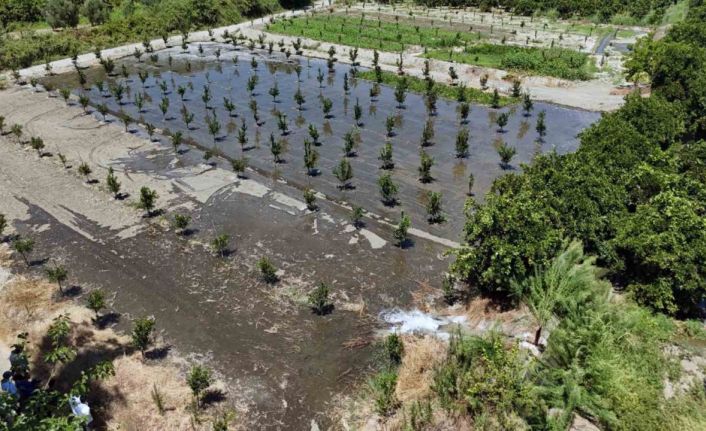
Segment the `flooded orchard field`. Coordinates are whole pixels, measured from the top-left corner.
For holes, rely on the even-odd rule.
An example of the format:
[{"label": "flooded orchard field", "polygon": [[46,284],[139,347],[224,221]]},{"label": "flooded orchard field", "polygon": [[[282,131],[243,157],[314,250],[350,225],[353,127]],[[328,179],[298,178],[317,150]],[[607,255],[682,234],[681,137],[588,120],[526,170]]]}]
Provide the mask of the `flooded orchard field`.
[{"label": "flooded orchard field", "polygon": [[[172,133],[178,131],[203,150],[212,149],[230,159],[246,157],[250,166],[274,178],[281,178],[300,189],[311,188],[335,200],[358,205],[391,221],[398,220],[401,209],[410,215],[414,227],[451,240],[458,240],[463,224],[463,206],[467,197],[469,173],[475,177],[473,192],[480,200],[497,176],[517,169],[537,152],[555,150],[562,154],[577,148],[577,133],[599,118],[599,114],[536,102],[531,116],[525,117],[519,105],[497,110],[473,104],[467,126],[470,131],[469,158],[456,158],[455,141],[460,125],[457,103],[439,98],[436,116],[428,117],[423,96],[409,91],[403,109],[398,108],[393,88],[382,86],[380,95],[372,101],[370,97],[372,82],[352,79],[348,95],[344,90],[344,75],[351,75],[351,65],[335,64],[335,73],[328,73],[326,60],[286,57],[282,54],[235,48],[225,44],[208,43],[189,46],[188,52],[173,48],[160,52],[156,63],[143,58],[142,63],[130,58],[116,67],[119,72],[123,64],[128,76],[106,76],[102,68],[86,70],[89,88],[86,92],[94,106],[105,104],[112,113],[122,112]],[[398,205],[391,207],[382,204],[376,181],[382,173],[379,152],[388,139],[392,143],[394,168],[391,172],[393,180],[399,187]],[[332,171],[344,156],[344,135],[351,130],[359,136],[354,157],[349,158],[353,173],[352,188],[342,189]],[[435,160],[431,171],[433,182],[425,184],[419,182],[420,140],[426,119],[433,118],[435,134],[431,145],[424,150]],[[317,175],[308,175],[304,165],[304,139],[310,139],[308,128],[311,123],[319,130],[321,145],[313,148],[318,152]],[[427,223],[425,206],[428,191],[441,191],[446,223],[432,225]],[[509,167],[501,167],[496,147],[503,141],[518,150]],[[535,128],[537,113],[545,111],[548,130],[543,142],[538,143]],[[270,134],[283,143],[282,163],[274,164],[270,150]],[[75,84],[75,76],[48,77],[56,86]],[[120,104],[108,89],[120,83],[126,88]],[[387,139],[385,123],[388,116],[395,116],[395,135]],[[503,132],[498,131],[496,119],[504,111],[510,115]],[[289,132],[283,136],[278,123],[278,112],[286,115]],[[362,126],[356,127],[353,115],[356,102],[362,107]],[[207,118],[217,118],[220,127],[214,141]],[[247,144],[242,149],[237,137],[242,124],[246,126]],[[333,101],[328,119],[323,117],[322,98]],[[293,96],[299,87],[304,98],[303,109],[299,110]],[[256,101],[260,124],[256,126],[250,105],[252,99]],[[223,98],[232,100],[235,108],[230,116],[224,106]],[[185,105],[193,119],[187,129],[182,110]],[[248,90],[248,80],[257,75],[258,81],[253,92]],[[136,106],[135,96],[143,94],[144,104],[141,110]],[[210,99],[206,105],[202,99],[204,87],[209,87]],[[269,91],[276,83],[280,94],[274,100]],[[167,114],[160,109],[163,99],[168,100]],[[137,72],[149,72],[144,84]],[[295,72],[296,64],[302,65],[300,79]],[[102,93],[94,84],[99,81],[105,84]],[[184,99],[176,90],[185,87]],[[318,79],[319,70],[324,76],[320,86]],[[254,56],[257,66],[250,64]],[[162,138],[166,145],[170,138]]]},{"label": "flooded orchard field", "polygon": [[[136,316],[153,315],[175,349],[209,362],[234,388],[232,395],[244,409],[247,423],[259,429],[308,429],[312,420],[326,428],[335,396],[350,390],[370,369],[374,357],[371,342],[381,312],[397,307],[408,310],[438,287],[449,262],[445,241],[414,236],[409,248],[394,247],[390,226],[368,218],[365,229],[356,230],[349,222],[350,211],[344,201],[396,222],[402,209],[412,216],[412,227],[455,242],[459,240],[470,172],[475,176],[474,192],[479,200],[497,176],[515,170],[539,151],[571,152],[577,145],[576,134],[600,115],[536,102],[532,117],[524,117],[518,106],[497,110],[474,105],[468,120],[471,135],[468,159],[454,157],[459,120],[456,103],[439,99],[433,144],[425,149],[435,160],[431,184],[418,181],[420,138],[427,115],[421,94],[408,93],[403,110],[397,108],[392,88],[384,87],[374,102],[368,97],[372,83],[357,79],[345,95],[342,81],[351,67],[337,63],[331,75],[324,60],[286,57],[216,44],[190,45],[188,54],[174,48],[157,53],[157,61],[128,59],[117,64],[116,72],[125,67],[126,76],[107,76],[101,67],[84,70],[90,89],[75,91],[90,97],[89,115],[81,115],[79,103],[63,110],[58,99],[28,90],[12,109],[25,116],[27,134],[53,129],[56,149],[103,171],[112,166],[125,182],[160,184],[160,206],[169,217],[177,211],[192,216],[192,233],[185,239],[163,231],[166,219],[111,230],[109,220],[101,222],[88,211],[72,210],[62,193],[23,202],[29,215],[19,223],[19,228],[36,232],[37,245],[51,254],[64,256],[76,279],[114,294],[113,308],[125,314],[123,325]],[[386,140],[386,117],[395,116],[392,177],[399,186],[398,206],[383,206],[376,182],[381,172],[378,155]],[[356,128],[352,113],[357,99],[363,111],[355,157],[349,157],[354,173],[353,188],[341,190],[332,170],[343,156],[343,135]],[[328,316],[314,316],[306,304],[306,293],[320,281],[330,284],[336,309]],[[320,131],[318,175],[308,176],[303,161],[309,123]],[[431,226],[426,222],[425,198],[428,190],[441,191],[447,222]],[[280,282],[273,286],[261,281],[255,262],[267,255],[281,271]],[[232,236],[231,252],[225,260],[215,257],[208,249],[210,240],[223,232]],[[499,138],[518,149],[509,169],[502,169],[496,147]],[[331,199],[318,199],[320,211],[306,211],[301,190],[310,187]],[[127,135],[118,117],[121,112],[159,129],[150,143],[144,127],[129,123]],[[236,179],[224,158],[232,160],[245,156],[251,167],[245,178]],[[539,111],[546,111],[548,132],[543,143],[536,143],[535,121]],[[52,76],[43,81],[58,87],[77,87],[75,74]],[[283,163],[275,164],[270,153],[270,134],[284,143]],[[257,103],[261,125],[255,125],[247,82],[255,73],[259,78],[252,97]],[[187,141],[176,154],[168,134],[179,130]],[[276,112],[286,113],[289,133],[282,136]],[[125,87],[120,104],[107,88],[120,83]],[[502,134],[494,122],[501,111],[510,115]],[[333,101],[330,118],[323,118],[321,97]],[[218,118],[220,128],[214,137],[205,117]],[[306,100],[301,111],[293,100],[298,87]],[[223,97],[231,99],[236,107],[231,117],[224,107]],[[104,124],[97,108],[104,103],[111,114]],[[242,149],[237,136],[245,123],[247,143]],[[189,128],[183,120],[183,105],[194,116]],[[276,81],[280,92],[275,101],[268,91]],[[205,163],[203,155],[214,148],[219,155]],[[210,89],[208,108],[202,99],[204,85]],[[136,104],[137,95],[145,101],[141,111]],[[295,72],[297,61],[301,66],[301,80]],[[317,79],[320,70],[324,75],[321,86]],[[183,103],[178,88],[185,88]],[[47,199],[61,202],[46,206]],[[103,93],[95,86],[102,80]]]}]

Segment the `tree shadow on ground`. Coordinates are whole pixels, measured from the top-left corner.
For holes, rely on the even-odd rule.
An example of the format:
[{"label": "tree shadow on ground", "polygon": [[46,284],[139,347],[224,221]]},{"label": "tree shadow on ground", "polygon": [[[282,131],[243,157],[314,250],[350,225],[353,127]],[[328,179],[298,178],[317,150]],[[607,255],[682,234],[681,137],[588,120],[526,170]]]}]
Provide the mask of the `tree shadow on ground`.
[{"label": "tree shadow on ground", "polygon": [[201,399],[202,406],[207,406],[215,404],[222,402],[226,400],[226,396],[223,390],[217,389],[212,388],[205,391]]},{"label": "tree shadow on ground", "polygon": [[121,314],[114,312],[109,312],[92,319],[97,328],[104,329],[115,324],[119,323],[121,318]]},{"label": "tree shadow on ground", "polygon": [[160,347],[156,347],[150,350],[145,352],[145,358],[151,360],[158,360],[166,358],[169,353],[172,349],[172,345],[165,345]]},{"label": "tree shadow on ground", "polygon": [[64,289],[63,288],[63,292],[62,296],[68,298],[73,298],[81,294],[83,290],[81,286],[77,285],[71,285]]}]

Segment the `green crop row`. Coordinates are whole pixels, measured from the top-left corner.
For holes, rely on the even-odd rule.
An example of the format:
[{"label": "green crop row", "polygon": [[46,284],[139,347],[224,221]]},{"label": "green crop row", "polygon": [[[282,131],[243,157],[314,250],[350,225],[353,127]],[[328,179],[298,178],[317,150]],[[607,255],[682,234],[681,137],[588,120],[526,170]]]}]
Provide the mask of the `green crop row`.
[{"label": "green crop row", "polygon": [[542,75],[574,80],[587,80],[592,78],[595,66],[588,55],[563,48],[541,48],[504,45],[480,44],[467,47],[461,52],[445,49],[439,49],[428,52],[426,56],[430,58],[513,71]]}]

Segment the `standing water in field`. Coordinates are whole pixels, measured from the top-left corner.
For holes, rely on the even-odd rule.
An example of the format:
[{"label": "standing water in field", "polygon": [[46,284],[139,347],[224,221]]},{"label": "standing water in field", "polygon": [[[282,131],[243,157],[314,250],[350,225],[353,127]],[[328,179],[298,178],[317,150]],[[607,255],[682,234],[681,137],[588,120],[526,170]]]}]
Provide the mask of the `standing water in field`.
[{"label": "standing water in field", "polygon": [[[469,175],[474,176],[473,195],[481,200],[496,177],[511,172],[516,172],[537,153],[555,150],[559,153],[574,151],[578,147],[577,133],[598,119],[601,114],[536,102],[530,116],[525,115],[520,104],[497,110],[472,104],[467,124],[461,124],[457,103],[439,98],[435,115],[428,116],[423,95],[408,92],[402,108],[395,100],[395,89],[382,85],[379,96],[370,98],[371,82],[360,79],[349,79],[349,91],[344,92],[344,76],[351,77],[351,65],[335,63],[330,74],[325,60],[293,57],[288,60],[281,54],[247,50],[216,43],[190,47],[187,53],[174,48],[159,52],[157,62],[128,60],[124,62],[127,75],[107,77],[102,69],[95,68],[87,72],[89,89],[85,91],[94,107],[104,103],[113,114],[121,112],[170,133],[181,132],[185,141],[232,159],[246,158],[249,166],[276,178],[281,178],[302,189],[309,187],[334,199],[357,205],[391,220],[398,220],[401,209],[412,217],[412,225],[445,238],[458,239],[463,225],[463,206],[468,194]],[[434,135],[424,150],[432,159],[431,182],[423,183],[419,180],[421,136],[428,118],[433,124]],[[388,171],[399,189],[396,207],[386,206],[381,202],[377,179]],[[429,190],[441,192],[445,223],[427,224],[426,207]],[[347,187],[343,187],[332,171],[346,155],[353,173]],[[456,158],[455,145],[460,126],[469,130],[468,158]],[[319,158],[309,176],[304,164],[305,140],[312,141]],[[381,170],[380,152],[387,140],[392,144],[394,168],[389,171]],[[517,150],[509,165],[501,165],[498,149],[504,143]],[[546,112],[547,133],[541,143],[535,130],[538,113]],[[271,136],[281,149],[280,163],[275,163],[271,151]],[[346,133],[353,133],[353,151],[344,151]],[[50,77],[55,85],[64,85],[71,76]],[[124,88],[120,103],[110,89],[119,85]],[[394,120],[392,137],[387,134],[386,121],[389,116]],[[500,128],[496,122],[502,113],[507,113],[507,124]],[[358,125],[354,119],[357,103],[362,115]],[[294,99],[298,90],[303,97],[301,109]],[[309,131],[310,125],[319,133],[315,143]],[[104,90],[100,92],[94,84],[103,81]],[[326,116],[323,111],[323,104],[332,105]]]}]

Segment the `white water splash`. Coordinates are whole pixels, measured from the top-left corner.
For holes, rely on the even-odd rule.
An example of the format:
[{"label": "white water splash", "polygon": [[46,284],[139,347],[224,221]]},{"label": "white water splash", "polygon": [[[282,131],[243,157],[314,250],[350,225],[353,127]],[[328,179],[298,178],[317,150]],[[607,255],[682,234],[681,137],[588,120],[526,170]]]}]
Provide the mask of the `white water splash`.
[{"label": "white water splash", "polygon": [[408,333],[425,333],[432,334],[444,339],[448,339],[452,329],[458,325],[464,324],[466,320],[466,316],[452,316],[448,317],[434,316],[416,309],[407,311],[403,310],[395,309],[381,313],[381,319],[392,325],[389,332]]}]

